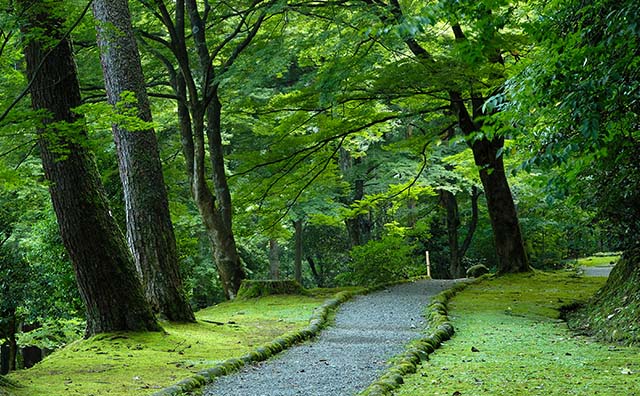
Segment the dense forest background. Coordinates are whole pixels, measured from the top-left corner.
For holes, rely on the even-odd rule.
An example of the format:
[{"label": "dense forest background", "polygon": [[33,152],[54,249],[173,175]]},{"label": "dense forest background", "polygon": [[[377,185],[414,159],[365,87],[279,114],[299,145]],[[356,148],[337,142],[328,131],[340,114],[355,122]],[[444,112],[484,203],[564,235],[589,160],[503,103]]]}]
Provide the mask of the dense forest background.
[{"label": "dense forest background", "polygon": [[[191,311],[234,297],[242,279],[296,279],[306,287],[374,284],[426,274],[425,252],[429,252],[433,278],[461,277],[473,265],[482,264],[499,273],[562,268],[578,257],[606,251],[627,252],[603,295],[613,299],[633,295],[632,281],[638,277],[638,233],[640,229],[640,117],[640,28],[635,1],[397,1],[190,1],[138,1],[124,2],[34,2],[0,0],[0,336],[7,351],[30,344],[51,350],[84,332],[88,320],[89,333],[111,328],[94,318],[91,285],[76,281],[92,251],[79,255],[73,246],[92,244],[100,233],[84,232],[74,245],[65,234],[65,219],[81,215],[86,208],[56,206],[54,190],[61,184],[43,162],[55,168],[80,155],[97,168],[108,212],[133,253],[121,252],[151,306],[153,311],[174,320],[194,320]],[[36,105],[39,95],[60,80],[47,67],[64,56],[58,50],[68,41],[76,68],[79,104],[69,101],[71,119],[56,119],[51,107]],[[158,256],[176,258],[145,265],[144,248],[160,232],[169,243]],[[173,313],[156,293],[174,288],[179,291],[167,299],[187,301]],[[119,285],[106,271],[94,283]],[[70,98],[72,83],[66,82],[58,96]],[[170,220],[154,219],[166,209]],[[74,67],[59,74],[65,79]]]}]

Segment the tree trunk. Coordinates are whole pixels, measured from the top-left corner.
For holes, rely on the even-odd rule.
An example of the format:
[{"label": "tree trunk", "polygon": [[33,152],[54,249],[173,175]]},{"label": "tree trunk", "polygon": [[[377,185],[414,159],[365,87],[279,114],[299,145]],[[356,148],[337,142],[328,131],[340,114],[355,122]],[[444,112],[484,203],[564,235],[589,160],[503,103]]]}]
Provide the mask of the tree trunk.
[{"label": "tree trunk", "polygon": [[460,223],[457,200],[454,194],[447,190],[441,189],[439,192],[441,202],[447,213],[446,219],[449,253],[449,273],[451,277],[456,278],[464,277],[464,270],[459,252],[458,234],[458,230]]},{"label": "tree trunk", "polygon": [[485,139],[477,140],[472,146],[475,162],[480,168],[480,177],[484,188],[489,216],[491,221],[498,260],[497,274],[517,272],[526,272],[531,270],[526,253],[519,223],[516,209],[505,173],[502,155],[498,155],[498,151],[503,147],[503,139],[496,138],[492,141]]},{"label": "tree trunk", "polygon": [[[345,224],[350,238],[351,246],[360,246],[365,244],[370,240],[372,226],[369,214],[359,214],[352,218],[345,219]],[[349,176],[354,165],[362,165],[362,158],[353,159],[347,150],[341,149],[339,159],[340,168],[344,176]],[[355,175],[353,182],[353,196],[350,200],[346,199],[344,203],[350,205],[364,198],[365,193],[364,189],[365,185],[365,181],[362,176]]]},{"label": "tree trunk", "polygon": [[273,238],[269,240],[269,252],[270,274],[270,279],[275,280],[279,280],[280,264],[280,250],[279,245],[277,240]]},{"label": "tree trunk", "polygon": [[2,312],[6,324],[1,335],[5,338],[5,342],[2,346],[1,355],[0,374],[5,374],[16,370],[16,363],[17,349],[16,334],[18,330],[16,320],[16,308],[12,308]]},{"label": "tree trunk", "polygon": [[[498,273],[523,272],[530,270],[513,198],[505,174],[502,154],[498,155],[503,146],[504,139],[500,137],[476,139],[472,136],[481,131],[480,125],[475,122],[482,115],[482,107],[485,101],[478,97],[473,97],[473,118],[469,113],[459,91],[451,87],[444,90],[448,95],[458,120],[458,124],[465,136],[471,140],[469,144],[473,152],[476,165],[480,168],[480,177],[484,188],[487,201],[488,214],[491,220],[498,259]],[[422,62],[430,68],[438,66],[433,56],[413,37],[405,38],[405,43],[418,60]],[[392,18],[397,23],[402,23],[404,17],[399,0],[391,0],[389,4],[391,15],[385,18]],[[460,26],[456,24],[452,26],[456,40],[460,41],[467,40]]]},{"label": "tree trunk", "polygon": [[[468,143],[473,152],[475,163],[478,167],[487,202],[487,207],[492,227],[496,252],[498,258],[497,269],[498,274],[531,271],[526,253],[514,201],[507,180],[504,165],[502,151],[504,143],[504,137],[494,137],[491,141],[485,137],[477,138],[472,135],[480,131],[480,127],[474,122],[466,107],[459,92],[449,91],[453,107],[457,114],[461,131],[470,139]],[[480,112],[483,103],[474,102],[474,111]]]},{"label": "tree trunk", "polygon": [[312,256],[307,256],[306,259],[308,263],[317,286],[321,288],[324,287],[324,278],[321,270],[320,272],[319,272],[315,263],[315,261]]},{"label": "tree trunk", "polygon": [[[175,237],[172,226],[156,136],[153,129],[129,131],[125,125],[113,124],[113,133],[118,155],[120,175],[124,192],[127,221],[127,239],[134,256],[137,269],[141,276],[146,296],[154,311],[173,321],[192,322],[196,319],[184,294],[179,268]],[[128,105],[137,107],[137,115],[142,121],[151,122],[152,118],[141,64],[130,17],[127,0],[94,0],[93,12],[97,22],[96,28],[108,100],[114,106],[122,99],[121,95],[126,92],[133,92],[137,103]]]},{"label": "tree trunk", "polygon": [[[145,298],[135,267],[134,262],[123,235],[110,213],[102,183],[93,157],[87,148],[84,121],[70,110],[81,104],[81,99],[76,70],[70,43],[61,34],[61,21],[53,18],[48,5],[35,6],[30,2],[21,0],[29,26],[22,27],[27,33],[37,32],[38,36],[27,42],[25,50],[28,76],[32,82],[31,99],[35,110],[46,110],[49,114],[39,130],[39,146],[44,170],[63,241],[74,267],[80,293],[86,307],[87,335],[105,332],[125,330],[140,331],[156,331],[160,329]],[[51,40],[44,40],[43,33],[58,44],[51,48]],[[69,127],[76,129],[69,135]],[[61,129],[59,123],[66,123]]]},{"label": "tree trunk", "polygon": [[303,244],[303,221],[300,219],[294,221],[295,239],[294,269],[294,278],[298,283],[302,285],[302,266]]}]

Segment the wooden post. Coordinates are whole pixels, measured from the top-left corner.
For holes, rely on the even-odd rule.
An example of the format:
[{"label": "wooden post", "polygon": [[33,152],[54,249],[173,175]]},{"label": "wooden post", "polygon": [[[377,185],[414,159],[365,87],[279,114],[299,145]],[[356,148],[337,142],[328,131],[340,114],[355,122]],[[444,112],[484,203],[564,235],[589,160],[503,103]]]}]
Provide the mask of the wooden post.
[{"label": "wooden post", "polygon": [[426,262],[427,272],[427,277],[430,278],[431,278],[431,270],[430,266],[429,251],[425,251]]}]

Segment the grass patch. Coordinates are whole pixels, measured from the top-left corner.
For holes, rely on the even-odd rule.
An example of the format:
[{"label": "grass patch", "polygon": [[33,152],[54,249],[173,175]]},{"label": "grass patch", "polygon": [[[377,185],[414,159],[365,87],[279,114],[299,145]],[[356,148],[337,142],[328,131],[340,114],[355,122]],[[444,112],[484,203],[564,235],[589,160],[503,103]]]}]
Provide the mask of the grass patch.
[{"label": "grass patch", "polygon": [[538,273],[500,277],[469,286],[451,301],[449,315],[456,329],[456,335],[440,349],[413,375],[405,377],[405,383],[395,395],[557,395],[608,395],[613,394],[640,395],[640,362],[638,358],[639,348],[603,345],[584,337],[573,337],[565,323],[559,320],[559,307],[589,297],[604,284],[605,278],[579,278],[567,272],[559,273]]},{"label": "grass patch", "polygon": [[242,301],[227,302],[196,312],[197,324],[187,324],[161,323],[166,333],[110,333],[75,342],[56,352],[31,369],[14,372],[9,377],[23,386],[11,391],[17,396],[46,395],[50,396],[75,395],[91,396],[104,395],[149,395],[197,372],[230,358],[241,356],[281,335],[299,330],[307,326],[314,310],[337,291],[325,289],[311,292],[309,296],[278,295]]},{"label": "grass patch", "polygon": [[572,263],[576,263],[577,266],[581,267],[606,266],[616,264],[619,260],[622,255],[618,254],[616,255],[610,255],[604,256],[596,255],[569,261]]}]

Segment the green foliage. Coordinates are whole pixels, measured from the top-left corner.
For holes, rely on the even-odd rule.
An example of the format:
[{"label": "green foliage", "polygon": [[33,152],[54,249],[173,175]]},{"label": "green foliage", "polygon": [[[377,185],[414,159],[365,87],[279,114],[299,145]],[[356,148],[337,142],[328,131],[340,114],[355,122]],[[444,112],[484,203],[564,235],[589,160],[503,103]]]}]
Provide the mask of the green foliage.
[{"label": "green foliage", "polygon": [[347,283],[367,286],[409,278],[425,272],[424,266],[417,264],[413,253],[413,248],[403,236],[390,234],[379,240],[373,240],[362,246],[354,247],[351,252],[351,261],[349,271],[339,276],[341,281]]},{"label": "green foliage", "polygon": [[78,319],[72,319],[64,320],[54,319],[46,322],[39,328],[26,332],[19,333],[17,336],[18,345],[22,347],[33,346],[46,350],[55,350],[81,338],[84,333],[86,323],[82,320]]},{"label": "green foliage", "polygon": [[540,11],[542,15],[530,29],[540,44],[527,62],[527,67],[507,85],[511,99],[507,115],[517,124],[524,122],[528,142],[536,153],[528,164],[556,166],[560,175],[554,183],[573,193],[581,206],[594,208],[602,226],[618,238],[625,247],[634,244],[640,227],[638,184],[640,180],[640,173],[637,163],[640,134],[637,100],[640,81],[636,72],[638,63],[637,53],[640,33],[637,28],[636,5],[634,1],[595,0],[591,1],[550,2]]}]

